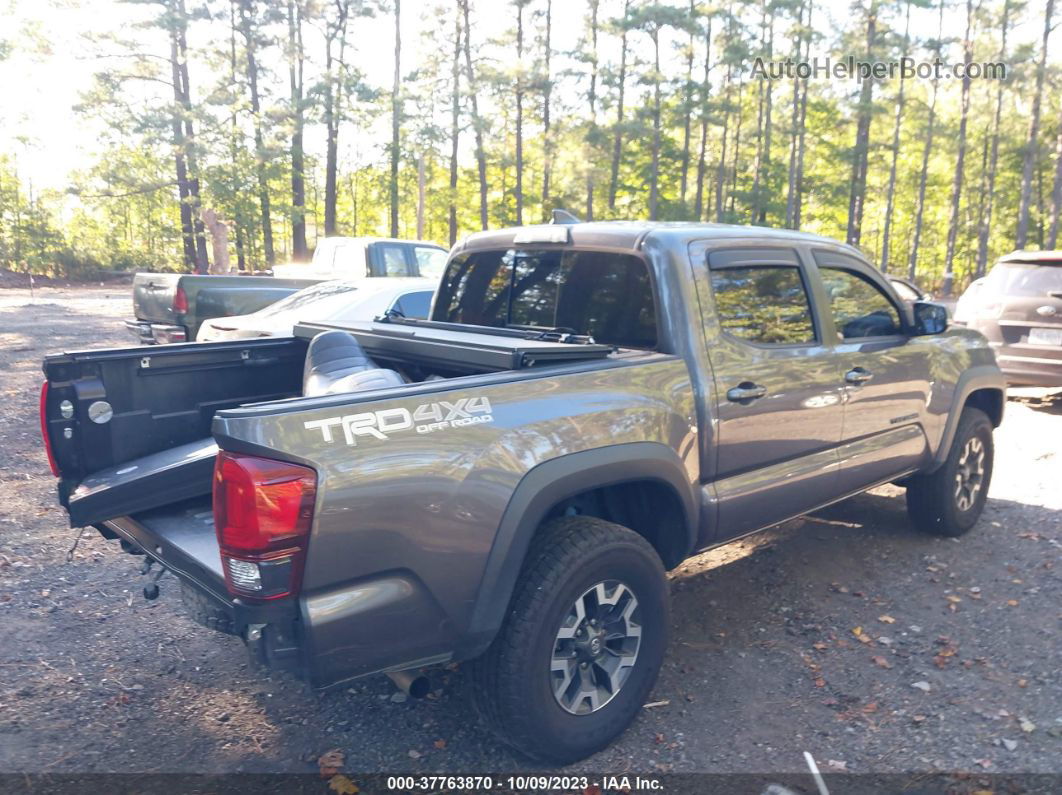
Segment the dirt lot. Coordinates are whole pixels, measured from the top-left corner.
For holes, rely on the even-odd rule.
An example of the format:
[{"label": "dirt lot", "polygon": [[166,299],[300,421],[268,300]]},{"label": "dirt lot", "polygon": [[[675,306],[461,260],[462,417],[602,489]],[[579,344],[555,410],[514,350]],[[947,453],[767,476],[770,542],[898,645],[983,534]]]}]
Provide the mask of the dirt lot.
[{"label": "dirt lot", "polygon": [[[1062,564],[1062,408],[1036,408],[1011,402],[997,438],[997,466],[986,515],[970,535],[959,541],[922,537],[908,525],[900,489],[888,487],[692,560],[673,574],[674,624],[670,653],[653,701],[619,743],[574,769],[614,772],[749,771],[769,774],[804,770],[802,751],[810,751],[825,770],[874,771],[1062,772]],[[129,344],[118,319],[130,312],[127,287],[74,289],[0,290],[0,391],[4,404],[0,443],[0,772],[123,771],[316,771],[320,754],[338,747],[349,771],[518,771],[531,767],[479,730],[465,701],[462,671],[433,671],[437,691],[426,701],[403,701],[382,676],[319,695],[291,677],[265,675],[249,667],[240,641],[205,630],[184,617],[173,579],[162,580],[162,599],[149,603],[140,596],[139,561],[89,531],[67,560],[76,535],[55,503],[54,487],[38,437],[37,403],[41,357],[52,350]]]}]

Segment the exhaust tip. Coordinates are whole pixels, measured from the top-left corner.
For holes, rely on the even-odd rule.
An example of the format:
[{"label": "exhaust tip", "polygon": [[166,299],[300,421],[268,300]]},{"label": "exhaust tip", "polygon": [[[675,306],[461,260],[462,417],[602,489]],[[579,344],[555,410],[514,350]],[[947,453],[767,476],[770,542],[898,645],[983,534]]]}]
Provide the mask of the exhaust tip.
[{"label": "exhaust tip", "polygon": [[404,692],[412,698],[421,699],[427,696],[431,690],[431,684],[429,679],[426,675],[412,673],[409,671],[394,671],[386,674],[399,689]]}]

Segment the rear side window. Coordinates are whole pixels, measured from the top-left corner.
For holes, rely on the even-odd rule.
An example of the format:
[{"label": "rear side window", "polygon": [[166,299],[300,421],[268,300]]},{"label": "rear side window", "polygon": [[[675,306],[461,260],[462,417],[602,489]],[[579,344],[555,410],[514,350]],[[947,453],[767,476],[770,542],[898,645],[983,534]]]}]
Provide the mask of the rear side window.
[{"label": "rear side window", "polygon": [[656,344],[656,320],[651,281],[645,263],[636,256],[592,251],[510,249],[502,251],[485,251],[457,257],[449,264],[440,286],[433,320],[448,322],[503,327],[557,329],[591,336],[596,342],[631,348],[653,348]]},{"label": "rear side window", "polygon": [[399,243],[375,243],[370,246],[371,252],[370,258],[371,262],[370,275],[374,277],[404,277],[410,275],[406,257],[407,246]]},{"label": "rear side window", "polygon": [[413,250],[417,267],[417,275],[429,278],[439,278],[443,273],[448,255],[446,251],[432,247],[422,246],[414,246]]},{"label": "rear side window", "polygon": [[856,272],[833,267],[820,267],[820,274],[829,298],[831,311],[838,336],[844,340],[860,338],[897,335],[902,333],[899,313],[894,305],[880,288]]},{"label": "rear side window", "polygon": [[793,266],[773,265],[713,268],[710,273],[718,318],[723,330],[732,337],[757,344],[807,344],[816,340],[808,296],[798,268]]},{"label": "rear side window", "polygon": [[430,310],[431,300],[434,293],[431,291],[417,291],[404,294],[397,299],[393,307],[401,312],[406,318],[427,318]]}]

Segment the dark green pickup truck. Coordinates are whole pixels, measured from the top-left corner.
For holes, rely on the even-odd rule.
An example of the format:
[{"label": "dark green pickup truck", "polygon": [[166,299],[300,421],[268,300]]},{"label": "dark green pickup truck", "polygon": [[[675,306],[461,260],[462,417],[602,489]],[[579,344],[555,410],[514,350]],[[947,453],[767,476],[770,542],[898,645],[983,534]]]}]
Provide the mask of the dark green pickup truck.
[{"label": "dark green pickup truck", "polygon": [[447,250],[432,243],[376,238],[331,237],[319,241],[311,263],[275,267],[273,276],[209,275],[169,273],[137,273],[133,285],[134,318],[125,321],[126,328],[143,344],[161,344],[194,341],[203,320],[247,314],[263,308],[300,289],[325,280],[393,277],[440,276],[446,260]]}]

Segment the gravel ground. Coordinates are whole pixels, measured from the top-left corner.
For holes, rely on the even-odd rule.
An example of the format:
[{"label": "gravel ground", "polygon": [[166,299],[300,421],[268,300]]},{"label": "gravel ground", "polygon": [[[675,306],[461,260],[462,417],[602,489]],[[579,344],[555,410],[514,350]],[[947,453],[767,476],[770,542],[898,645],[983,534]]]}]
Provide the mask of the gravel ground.
[{"label": "gravel ground", "polygon": [[[997,438],[997,463],[989,504],[980,525],[963,540],[943,540],[918,535],[906,521],[901,490],[890,486],[691,560],[672,574],[674,628],[667,662],[648,707],[617,744],[571,770],[620,772],[801,772],[809,750],[825,770],[884,773],[940,770],[985,773],[1062,773],[1062,670],[1059,639],[1062,599],[1062,406],[1038,407],[1011,402]],[[139,561],[88,531],[70,557],[75,535],[58,505],[38,434],[37,403],[41,358],[46,352],[130,343],[118,319],[131,313],[126,287],[72,289],[0,290],[0,395],[5,400],[0,440],[0,772],[315,772],[321,754],[339,748],[348,771],[505,772],[534,769],[477,728],[465,696],[462,670],[433,670],[434,692],[428,700],[405,702],[382,676],[324,695],[287,676],[265,674],[249,667],[240,640],[210,632],[184,617],[173,579],[162,579],[162,599],[148,603],[140,595]]]}]

